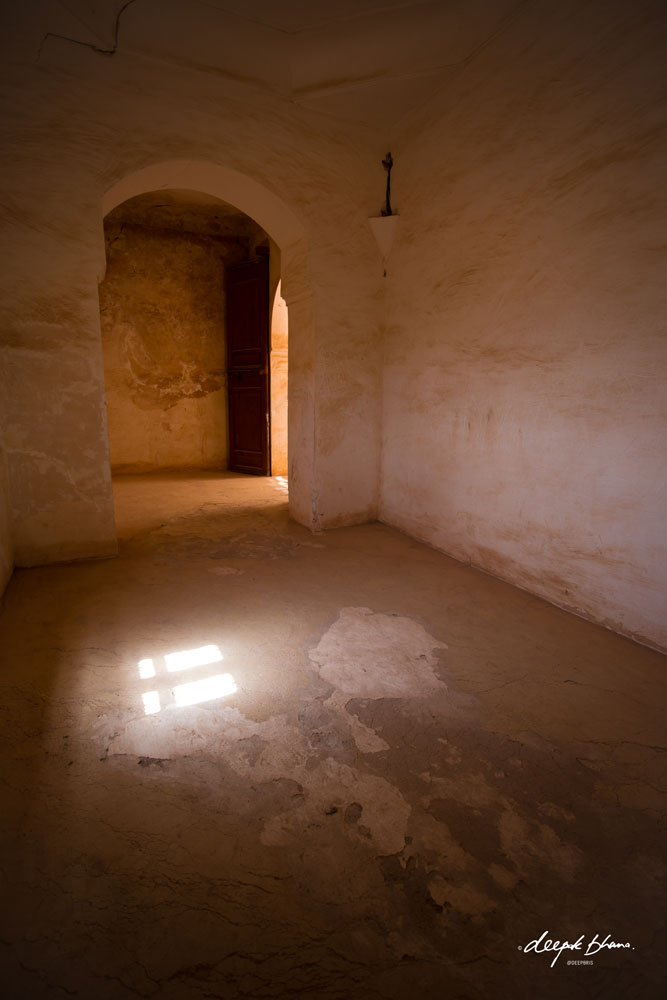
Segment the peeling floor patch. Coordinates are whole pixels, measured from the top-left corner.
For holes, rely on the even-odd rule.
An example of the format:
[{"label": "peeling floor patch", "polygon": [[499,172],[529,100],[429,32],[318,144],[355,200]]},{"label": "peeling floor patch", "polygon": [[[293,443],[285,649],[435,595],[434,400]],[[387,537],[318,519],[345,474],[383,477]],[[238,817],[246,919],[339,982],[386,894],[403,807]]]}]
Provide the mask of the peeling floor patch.
[{"label": "peeling floor patch", "polygon": [[322,678],[350,697],[373,698],[393,697],[400,698],[428,697],[446,691],[446,686],[438,677],[435,671],[437,659],[433,651],[447,648],[446,644],[429,635],[422,626],[413,620],[399,615],[376,613],[365,607],[347,607],[341,609],[338,619],[328,630],[309,655],[318,666]]}]

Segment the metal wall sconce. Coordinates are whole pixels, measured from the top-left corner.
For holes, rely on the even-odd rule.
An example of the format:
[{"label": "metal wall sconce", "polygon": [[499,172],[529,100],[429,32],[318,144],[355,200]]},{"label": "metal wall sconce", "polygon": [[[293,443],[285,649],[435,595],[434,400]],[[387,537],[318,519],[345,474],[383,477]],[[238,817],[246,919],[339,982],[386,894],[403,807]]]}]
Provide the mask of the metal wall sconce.
[{"label": "metal wall sconce", "polygon": [[369,223],[379,249],[383,264],[383,277],[387,275],[386,265],[394,243],[398,224],[398,214],[393,211],[391,205],[391,172],[394,162],[390,151],[381,162],[387,174],[385,203],[379,216],[369,218]]}]

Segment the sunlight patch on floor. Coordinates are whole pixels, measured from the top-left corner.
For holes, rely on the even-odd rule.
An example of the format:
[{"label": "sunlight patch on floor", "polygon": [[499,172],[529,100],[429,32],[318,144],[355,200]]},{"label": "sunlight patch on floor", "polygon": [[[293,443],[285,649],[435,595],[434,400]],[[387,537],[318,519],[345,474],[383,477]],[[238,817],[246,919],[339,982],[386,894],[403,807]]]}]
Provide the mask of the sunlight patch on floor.
[{"label": "sunlight patch on floor", "polygon": [[[158,688],[142,693],[144,712],[147,715],[155,714],[168,706],[183,707],[208,702],[237,692],[237,686],[232,674],[224,673],[201,678],[197,680],[171,688],[165,683]],[[223,655],[217,645],[209,644],[197,648],[171,652],[162,657],[146,658],[139,660],[137,665],[140,679],[145,680],[158,678],[158,683],[163,672],[156,665],[156,661],[163,661],[166,674],[202,667],[206,667],[223,660]]]},{"label": "sunlight patch on floor", "polygon": [[237,687],[232,675],[227,673],[218,675],[175,687],[174,692],[175,704],[180,707],[188,705],[198,704],[220,698],[236,692]]}]

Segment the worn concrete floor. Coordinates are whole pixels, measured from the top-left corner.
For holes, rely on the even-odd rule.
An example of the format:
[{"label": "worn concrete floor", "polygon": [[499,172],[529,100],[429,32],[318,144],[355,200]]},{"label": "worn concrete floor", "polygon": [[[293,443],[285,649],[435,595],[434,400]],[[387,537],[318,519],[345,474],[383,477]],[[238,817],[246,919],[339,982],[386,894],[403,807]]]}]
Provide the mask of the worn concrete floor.
[{"label": "worn concrete floor", "polygon": [[[15,572],[0,621],[2,736],[0,997],[15,998],[299,998],[652,998],[664,995],[664,751],[666,662],[661,656],[464,566],[378,523],[313,536],[287,519],[285,490],[276,480],[211,475],[122,478],[116,483],[120,549],[118,559]],[[521,950],[544,934],[580,947],[560,954]]]}]

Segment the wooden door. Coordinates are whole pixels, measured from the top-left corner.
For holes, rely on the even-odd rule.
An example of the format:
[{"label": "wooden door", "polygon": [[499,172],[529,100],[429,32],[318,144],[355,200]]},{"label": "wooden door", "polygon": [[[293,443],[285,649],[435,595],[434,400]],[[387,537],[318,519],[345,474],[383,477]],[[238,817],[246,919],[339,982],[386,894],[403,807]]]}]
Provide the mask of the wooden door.
[{"label": "wooden door", "polygon": [[253,261],[229,267],[226,277],[226,325],[229,441],[229,466],[231,470],[260,475],[270,475],[269,401],[269,260],[266,254]]}]

